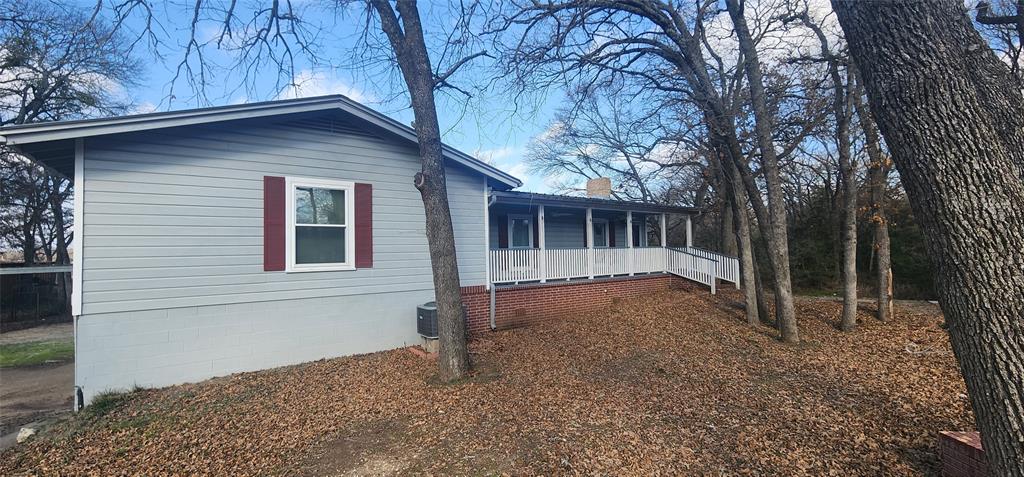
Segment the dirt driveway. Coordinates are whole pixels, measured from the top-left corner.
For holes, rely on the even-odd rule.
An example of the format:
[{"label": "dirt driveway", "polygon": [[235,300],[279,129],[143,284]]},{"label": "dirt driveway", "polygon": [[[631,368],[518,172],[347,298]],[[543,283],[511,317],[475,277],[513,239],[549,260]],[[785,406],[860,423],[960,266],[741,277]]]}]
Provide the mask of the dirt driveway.
[{"label": "dirt driveway", "polygon": [[938,473],[937,432],[951,429],[970,430],[973,423],[963,383],[938,314],[897,307],[897,320],[880,324],[863,308],[857,332],[837,331],[841,303],[805,300],[797,301],[803,343],[796,347],[779,342],[769,327],[747,327],[735,293],[725,291],[714,297],[699,289],[656,294],[552,323],[490,334],[471,345],[477,375],[462,384],[439,385],[431,380],[437,364],[402,350],[330,360],[105,398],[33,442],[0,455],[0,474],[287,475],[856,475],[927,475]]},{"label": "dirt driveway", "polygon": [[[0,368],[0,436],[5,436],[18,431],[21,426],[36,421],[48,419],[69,412],[72,405],[72,391],[74,383],[74,363],[65,361],[60,363],[48,363],[30,366]],[[0,334],[0,346],[46,341],[72,341],[72,324],[57,324]]]}]

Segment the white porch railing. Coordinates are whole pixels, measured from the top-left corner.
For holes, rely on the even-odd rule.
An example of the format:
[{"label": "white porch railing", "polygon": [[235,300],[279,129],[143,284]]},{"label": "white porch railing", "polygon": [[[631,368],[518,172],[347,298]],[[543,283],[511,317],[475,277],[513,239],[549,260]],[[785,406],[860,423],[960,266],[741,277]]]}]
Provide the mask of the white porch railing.
[{"label": "white porch railing", "polygon": [[734,283],[739,290],[740,270],[738,258],[720,254],[706,250],[693,247],[685,247],[678,249],[704,258],[716,261],[716,266],[715,273],[717,278]]},{"label": "white porch railing", "polygon": [[495,284],[578,279],[669,272],[713,287],[717,278],[739,284],[739,262],[734,258],[699,249],[689,248],[635,247],[625,248],[498,249],[489,251],[490,282]]},{"label": "white porch railing", "polygon": [[712,295],[716,293],[716,284],[717,280],[716,271],[716,261],[712,259],[693,254],[688,252],[683,249],[666,249],[667,272],[710,286]]}]

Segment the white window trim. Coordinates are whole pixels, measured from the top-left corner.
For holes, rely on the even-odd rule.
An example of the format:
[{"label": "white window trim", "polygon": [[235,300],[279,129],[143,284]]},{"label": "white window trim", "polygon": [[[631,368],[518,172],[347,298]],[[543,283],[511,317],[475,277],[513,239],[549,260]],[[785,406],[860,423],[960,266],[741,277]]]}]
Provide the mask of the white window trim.
[{"label": "white window trim", "polygon": [[[528,214],[507,214],[507,233],[508,249],[521,249],[534,248],[534,223],[532,215]],[[512,232],[514,219],[526,219],[529,225],[529,233],[528,237],[529,241],[529,246],[513,246],[513,234]]]},{"label": "white window trim", "polygon": [[[348,181],[290,177],[286,177],[286,272],[290,273],[297,272],[342,271],[355,270],[355,231],[354,214],[355,196],[354,192],[355,182]],[[345,191],[345,222],[346,262],[340,263],[312,264],[296,264],[295,249],[295,230],[296,226],[295,207],[295,190],[299,187],[311,187],[332,189]]]},{"label": "white window trim", "polygon": [[594,248],[610,248],[610,234],[609,223],[608,219],[604,218],[593,218],[592,221],[593,222],[592,227],[600,223],[604,224],[605,231],[604,236],[604,245],[596,243],[597,233],[593,234],[595,242],[594,244]]}]

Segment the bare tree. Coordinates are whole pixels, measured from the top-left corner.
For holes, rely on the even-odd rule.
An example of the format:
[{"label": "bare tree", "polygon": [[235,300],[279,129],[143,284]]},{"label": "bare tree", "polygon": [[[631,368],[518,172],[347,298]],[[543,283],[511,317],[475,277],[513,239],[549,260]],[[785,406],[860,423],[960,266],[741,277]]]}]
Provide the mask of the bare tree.
[{"label": "bare tree", "polygon": [[561,190],[575,190],[578,181],[600,177],[610,177],[614,182],[613,196],[622,199],[653,203],[683,196],[691,197],[687,205],[701,206],[695,193],[675,194],[671,190],[695,182],[695,178],[702,178],[706,163],[693,150],[685,131],[678,130],[679,123],[659,117],[659,107],[637,111],[628,104],[629,92],[616,88],[607,92],[578,92],[556,116],[548,130],[529,144],[526,160],[533,170],[547,176],[561,178]]},{"label": "bare tree", "polygon": [[128,52],[130,46],[123,35],[117,34],[112,25],[91,17],[88,12],[39,2],[14,1],[0,5],[0,122],[0,126],[125,113],[134,105],[129,98],[118,92],[135,85],[140,74],[140,63]]},{"label": "bare tree", "polygon": [[981,32],[991,46],[1002,58],[1008,65],[1012,74],[1017,78],[1019,88],[1024,88],[1024,0],[995,0],[995,7],[990,2],[982,0],[977,3],[975,18]]},{"label": "bare tree", "polygon": [[445,382],[465,378],[470,369],[454,236],[447,194],[443,153],[434,95],[435,89],[448,81],[460,66],[485,52],[475,53],[460,59],[446,73],[434,74],[426,47],[423,30],[415,0],[398,0],[395,9],[388,0],[370,0],[371,5],[379,17],[382,31],[387,35],[411,96],[423,170],[415,176],[415,185],[421,194],[426,215],[426,226],[438,312],[439,354],[439,378]]},{"label": "bare tree", "polygon": [[884,154],[881,139],[876,125],[864,102],[863,91],[859,88],[852,96],[854,108],[865,139],[864,147],[868,158],[868,179],[870,203],[868,205],[868,219],[873,229],[873,252],[875,257],[876,275],[876,284],[877,320],[887,321],[894,316],[892,287],[891,248],[888,218],[886,211],[887,191],[889,184],[889,173],[892,167],[890,159]]},{"label": "bare tree", "polygon": [[[770,263],[775,277],[776,312],[782,338],[788,342],[799,342],[799,337],[789,275],[785,207],[776,154],[769,120],[765,119],[758,135],[762,176],[767,184],[769,205],[765,206],[738,132],[737,117],[738,105],[732,101],[742,81],[742,76],[724,66],[728,61],[709,48],[705,19],[713,5],[702,2],[691,8],[655,0],[628,2],[594,2],[579,0],[545,3],[517,3],[500,29],[511,28],[519,37],[505,59],[512,72],[527,81],[552,82],[556,81],[595,84],[610,75],[637,81],[691,103],[697,107],[713,142],[721,145],[724,154],[737,168],[758,221],[767,236]],[[741,48],[741,65],[749,65],[748,48]],[[759,104],[767,109],[764,88],[759,86]]]},{"label": "bare tree", "polygon": [[[0,126],[114,114],[128,111],[133,105],[128,97],[118,92],[135,85],[140,73],[140,64],[129,52],[130,45],[111,25],[93,18],[90,11],[35,2],[11,1],[0,4]],[[72,240],[69,202],[72,185],[66,178],[31,163],[25,158],[6,149],[0,149],[0,173],[4,184],[0,193],[0,247],[19,247],[25,264],[34,264],[39,258],[48,263],[69,264],[68,244]],[[69,307],[71,274],[59,274],[56,278]]]},{"label": "bare tree", "polygon": [[[446,187],[445,164],[435,93],[449,90],[468,97],[470,92],[456,85],[455,75],[479,58],[489,56],[475,39],[473,22],[483,14],[482,4],[474,2],[449,5],[454,22],[447,22],[440,33],[439,64],[434,64],[428,50],[426,29],[415,0],[325,0],[304,5],[289,1],[232,1],[226,6],[195,0],[187,3],[190,21],[190,35],[182,49],[171,85],[184,80],[200,101],[204,101],[217,65],[205,54],[212,50],[229,51],[235,60],[228,68],[240,74],[240,86],[255,92],[257,79],[269,69],[277,78],[275,89],[280,90],[294,84],[297,66],[304,61],[314,65],[329,63],[321,52],[327,49],[324,38],[330,36],[329,21],[358,9],[365,13],[360,36],[364,43],[364,49],[341,62],[363,67],[373,64],[387,72],[397,70],[413,111],[422,167],[412,180],[422,198],[438,314],[439,334],[439,379],[448,382],[466,377],[470,369],[454,237]],[[152,47],[166,47],[166,41],[156,24],[154,0],[128,0],[107,5],[120,25],[133,15],[142,19],[147,26],[139,39],[146,38]],[[217,19],[217,35],[199,35],[200,27],[210,18]]]},{"label": "bare tree", "polygon": [[854,88],[849,71],[846,67],[847,58],[842,45],[833,45],[821,25],[813,20],[804,3],[799,12],[789,17],[800,22],[806,28],[811,31],[819,44],[820,58],[799,58],[794,61],[817,61],[826,64],[831,90],[831,109],[835,126],[834,137],[839,165],[839,178],[841,191],[841,220],[839,228],[842,253],[841,265],[843,308],[839,327],[845,331],[851,331],[856,327],[858,298],[857,289],[858,282],[857,271],[857,198],[858,194],[857,173],[857,163],[853,155],[851,125],[853,118],[853,95],[850,90]]},{"label": "bare tree", "polygon": [[1008,66],[996,57],[973,27],[962,2],[955,0],[907,2],[864,2],[853,0],[832,0],[868,95],[871,110],[890,150],[916,215],[926,233],[928,250],[936,272],[938,291],[953,347],[972,402],[990,470],[995,475],[1024,476],[1024,348],[1024,182],[1024,99]]}]

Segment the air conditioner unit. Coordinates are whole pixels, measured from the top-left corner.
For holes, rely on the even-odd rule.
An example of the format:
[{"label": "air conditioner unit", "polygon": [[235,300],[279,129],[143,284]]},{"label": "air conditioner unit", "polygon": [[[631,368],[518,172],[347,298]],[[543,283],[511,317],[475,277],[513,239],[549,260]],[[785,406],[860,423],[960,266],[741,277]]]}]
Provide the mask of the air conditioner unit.
[{"label": "air conditioner unit", "polygon": [[438,338],[437,313],[437,309],[436,302],[429,302],[422,305],[417,306],[417,331],[422,337],[432,339]]}]

